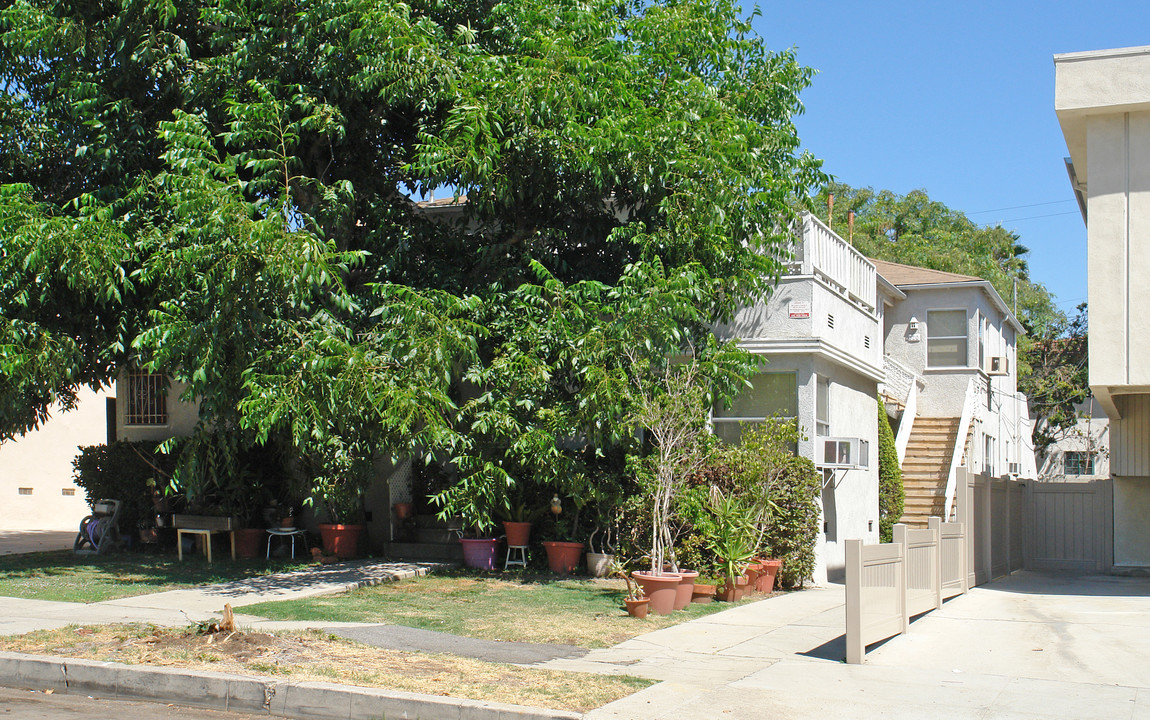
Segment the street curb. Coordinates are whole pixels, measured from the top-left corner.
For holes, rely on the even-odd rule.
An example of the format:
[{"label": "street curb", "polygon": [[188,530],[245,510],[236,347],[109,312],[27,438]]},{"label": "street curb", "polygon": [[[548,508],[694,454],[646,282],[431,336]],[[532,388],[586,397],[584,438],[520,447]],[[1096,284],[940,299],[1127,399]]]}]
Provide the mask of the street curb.
[{"label": "street curb", "polygon": [[130,665],[92,660],[0,652],[0,684],[13,688],[116,699],[171,703],[218,710],[265,714],[305,720],[379,720],[385,718],[432,720],[579,720],[584,716],[573,712],[379,689],[314,682],[284,682],[241,675],[183,670],[173,668]]}]

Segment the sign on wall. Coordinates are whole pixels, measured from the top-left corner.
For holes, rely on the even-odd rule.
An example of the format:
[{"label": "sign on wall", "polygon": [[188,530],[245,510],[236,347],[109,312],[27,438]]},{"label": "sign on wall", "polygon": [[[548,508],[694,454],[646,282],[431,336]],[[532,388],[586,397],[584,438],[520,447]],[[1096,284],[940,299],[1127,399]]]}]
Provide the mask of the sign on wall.
[{"label": "sign on wall", "polygon": [[804,319],[810,317],[811,307],[810,301],[802,300],[791,300],[788,305],[788,315],[790,319]]}]

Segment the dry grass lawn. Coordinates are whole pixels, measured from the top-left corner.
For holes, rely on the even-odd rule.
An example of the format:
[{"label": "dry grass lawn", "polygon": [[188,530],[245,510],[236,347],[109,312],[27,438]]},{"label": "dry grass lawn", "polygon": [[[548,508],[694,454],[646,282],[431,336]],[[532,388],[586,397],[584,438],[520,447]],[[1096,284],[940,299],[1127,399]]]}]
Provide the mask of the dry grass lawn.
[{"label": "dry grass lawn", "polygon": [[648,687],[651,681],[631,677],[559,672],[486,662],[453,656],[394,651],[367,646],[317,631],[273,634],[236,632],[201,633],[193,629],[161,629],[152,626],[116,626],[70,627],[12,637],[0,637],[0,650],[30,653],[281,678],[296,681],[321,681],[584,712]]}]

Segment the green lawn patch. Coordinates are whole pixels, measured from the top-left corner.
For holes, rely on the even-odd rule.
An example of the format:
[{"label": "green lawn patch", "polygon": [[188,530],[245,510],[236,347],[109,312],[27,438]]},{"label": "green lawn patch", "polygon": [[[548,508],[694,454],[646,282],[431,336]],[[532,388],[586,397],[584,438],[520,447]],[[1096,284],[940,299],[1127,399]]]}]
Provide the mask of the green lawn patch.
[{"label": "green lawn patch", "polygon": [[687,609],[665,617],[650,615],[644,621],[629,617],[623,608],[624,584],[621,580],[536,578],[511,575],[489,576],[437,574],[380,585],[343,594],[243,606],[242,613],[278,620],[337,621],[395,624],[483,639],[566,644],[592,648],[609,647],[632,637],[732,607],[730,603],[691,604]]},{"label": "green lawn patch", "polygon": [[209,565],[202,556],[186,556],[182,562],[173,555],[155,555],[132,553],[110,556],[76,556],[69,550],[0,556],[0,596],[42,600],[77,602],[95,602],[240,579],[296,569],[305,565],[301,562],[270,561],[262,559],[241,560],[219,559]]}]

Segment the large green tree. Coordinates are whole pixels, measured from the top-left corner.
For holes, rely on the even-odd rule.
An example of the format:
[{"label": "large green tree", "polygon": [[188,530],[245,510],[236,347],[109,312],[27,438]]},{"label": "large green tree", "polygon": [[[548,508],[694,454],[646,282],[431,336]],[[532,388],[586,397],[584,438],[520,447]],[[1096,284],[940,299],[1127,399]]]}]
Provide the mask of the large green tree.
[{"label": "large green tree", "polygon": [[[788,51],[771,52],[730,0],[556,2],[318,0],[304,4],[274,0],[1,0],[0,5],[0,130],[9,141],[0,145],[0,427],[5,435],[35,426],[55,400],[68,402],[81,384],[106,382],[125,366],[153,367],[189,384],[188,396],[201,397],[201,423],[183,463],[202,479],[224,472],[237,443],[282,441],[313,462],[322,492],[334,493],[376,455],[439,448],[478,468],[501,467],[499,453],[541,422],[537,404],[566,393],[562,407],[587,428],[617,421],[618,403],[581,395],[587,377],[614,373],[609,354],[571,356],[570,343],[595,335],[594,321],[626,314],[599,307],[572,328],[535,322],[521,285],[542,287],[544,277],[600,302],[623,302],[608,288],[652,282],[692,309],[667,315],[691,329],[730,312],[737,300],[764,291],[779,271],[773,254],[795,196],[822,179],[817,161],[799,152],[793,119],[811,74]],[[411,199],[433,190],[467,196],[461,212],[425,213]],[[625,337],[663,352],[659,337]],[[533,371],[530,399],[516,370]],[[547,418],[554,435],[575,420]]]}]

